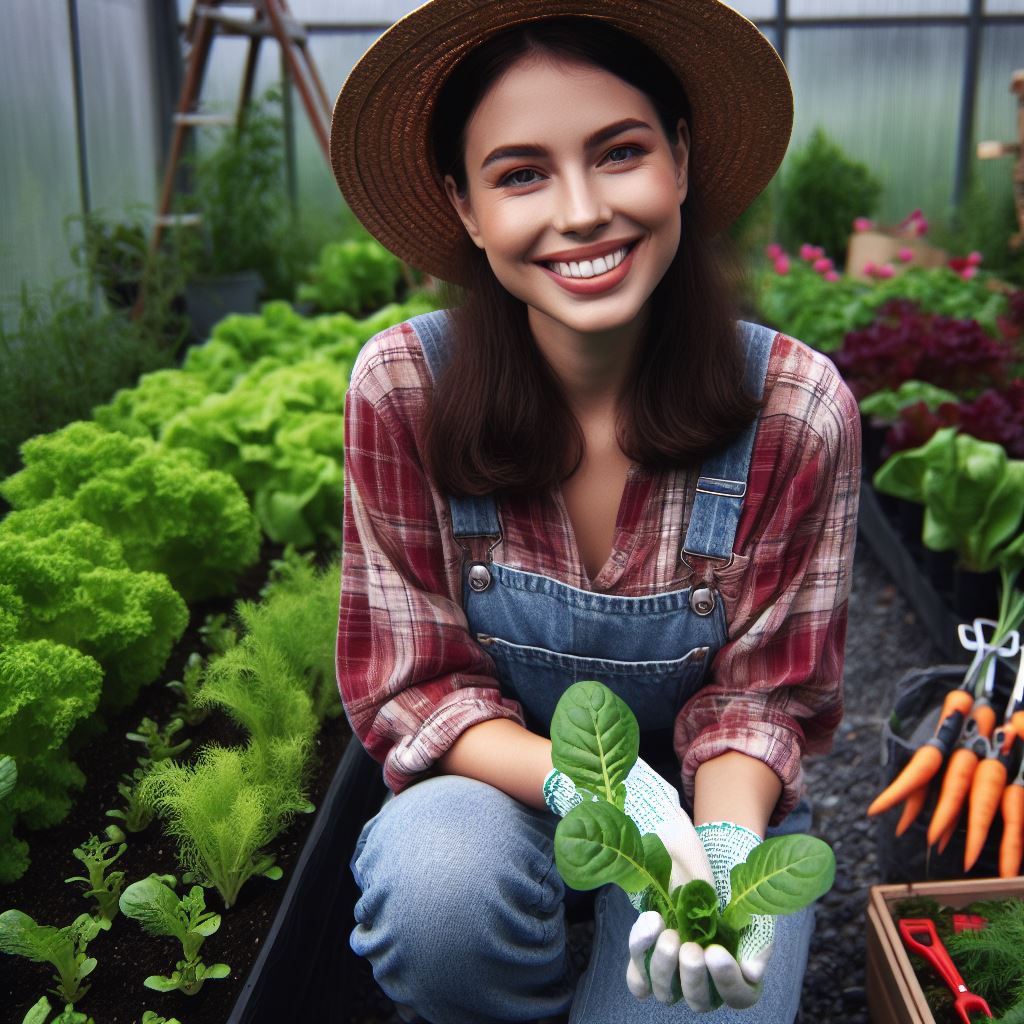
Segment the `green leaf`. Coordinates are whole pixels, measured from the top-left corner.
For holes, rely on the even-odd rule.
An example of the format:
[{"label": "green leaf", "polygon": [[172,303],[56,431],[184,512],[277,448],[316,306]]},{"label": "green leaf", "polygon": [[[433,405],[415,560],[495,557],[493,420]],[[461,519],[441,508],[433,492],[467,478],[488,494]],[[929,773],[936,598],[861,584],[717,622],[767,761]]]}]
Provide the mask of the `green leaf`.
[{"label": "green leaf", "polygon": [[733,867],[730,875],[732,898],[723,915],[727,926],[738,930],[746,926],[754,914],[788,914],[798,911],[829,891],[835,876],[835,858],[829,845],[814,836],[802,834],[770,838],[755,848],[745,861]]},{"label": "green leaf", "polygon": [[143,983],[145,987],[158,991],[165,992],[177,991],[180,983],[172,977],[160,976],[153,975],[146,978]]},{"label": "green leaf", "polygon": [[621,786],[636,761],[639,751],[639,730],[635,717],[627,705],[607,687],[596,681],[580,681],[569,687],[558,702],[551,722],[552,762],[555,767],[571,778],[578,788],[589,791],[610,804],[617,804]]},{"label": "green leaf", "polygon": [[222,963],[218,963],[205,967],[200,967],[197,971],[197,975],[201,976],[204,980],[215,979],[220,979],[230,976],[230,966]]},{"label": "green leaf", "polygon": [[638,828],[625,814],[611,805],[598,802],[586,802],[574,808],[559,822],[555,834],[555,851],[557,867],[565,883],[574,889],[585,891],[614,882],[628,892],[642,891],[655,881],[644,866],[644,848]]},{"label": "green leaf", "polygon": [[184,942],[188,929],[178,912],[181,902],[173,890],[156,878],[147,877],[128,886],[120,896],[119,905],[122,913],[137,920],[148,933],[158,935],[170,935]]},{"label": "green leaf", "polygon": [[677,917],[680,936],[683,942],[693,941],[705,948],[715,940],[719,917],[719,901],[714,888],[707,882],[701,879],[694,879],[684,885],[677,887],[672,895]]}]

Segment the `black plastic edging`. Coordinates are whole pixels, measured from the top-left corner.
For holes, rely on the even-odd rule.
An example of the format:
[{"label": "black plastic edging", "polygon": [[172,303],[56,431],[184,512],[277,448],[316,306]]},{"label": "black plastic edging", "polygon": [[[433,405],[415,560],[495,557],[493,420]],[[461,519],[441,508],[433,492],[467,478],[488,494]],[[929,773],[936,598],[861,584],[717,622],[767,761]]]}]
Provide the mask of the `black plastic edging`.
[{"label": "black plastic edging", "polygon": [[348,743],[289,880],[281,904],[226,1024],[264,1024],[296,1020],[341,1020],[354,956],[348,945],[356,888],[348,863],[363,823],[376,813],[385,793],[380,769],[353,736]]},{"label": "black plastic edging", "polygon": [[949,608],[928,580],[883,512],[875,491],[867,480],[861,481],[858,524],[860,532],[874,553],[883,564],[921,621],[931,640],[944,656],[954,662],[964,656],[958,640],[957,626],[960,621]]}]

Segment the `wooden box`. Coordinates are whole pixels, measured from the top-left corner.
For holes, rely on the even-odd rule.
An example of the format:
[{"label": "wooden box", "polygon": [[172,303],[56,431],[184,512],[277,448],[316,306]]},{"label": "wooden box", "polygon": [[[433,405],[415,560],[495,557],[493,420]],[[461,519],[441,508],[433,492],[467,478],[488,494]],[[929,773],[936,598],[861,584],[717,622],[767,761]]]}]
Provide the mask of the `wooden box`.
[{"label": "wooden box", "polygon": [[[880,230],[869,230],[855,233],[850,236],[845,267],[848,275],[865,280],[872,280],[863,270],[870,261],[876,265],[891,264],[898,275],[910,266],[927,267],[938,267],[946,265],[949,254],[915,237],[909,237]],[[914,257],[907,263],[900,261],[898,255],[901,249],[909,249]]]},{"label": "wooden box", "polygon": [[893,918],[894,904],[914,896],[931,898],[943,905],[958,908],[978,900],[1002,898],[1008,896],[1024,897],[1024,877],[1010,879],[990,878],[873,886],[870,891],[867,912],[867,953],[866,976],[867,1000],[872,1024],[934,1024],[934,1018],[928,1006]]}]

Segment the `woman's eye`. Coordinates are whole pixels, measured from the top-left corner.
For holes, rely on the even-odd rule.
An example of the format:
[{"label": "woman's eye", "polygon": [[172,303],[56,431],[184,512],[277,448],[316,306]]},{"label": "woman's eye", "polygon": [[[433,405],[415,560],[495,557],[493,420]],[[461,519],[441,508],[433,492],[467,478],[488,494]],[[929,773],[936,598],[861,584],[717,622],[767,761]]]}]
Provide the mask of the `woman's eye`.
[{"label": "woman's eye", "polygon": [[[614,163],[618,163],[625,162],[630,159],[635,155],[640,155],[644,152],[640,147],[632,145],[623,145],[615,148],[608,153],[608,158]],[[616,159],[614,154],[626,154]]]},{"label": "woman's eye", "polygon": [[538,173],[531,169],[523,168],[511,172],[503,177],[500,182],[501,185],[522,186],[533,184],[535,180],[531,179],[525,180],[517,176],[523,175],[534,175]]}]

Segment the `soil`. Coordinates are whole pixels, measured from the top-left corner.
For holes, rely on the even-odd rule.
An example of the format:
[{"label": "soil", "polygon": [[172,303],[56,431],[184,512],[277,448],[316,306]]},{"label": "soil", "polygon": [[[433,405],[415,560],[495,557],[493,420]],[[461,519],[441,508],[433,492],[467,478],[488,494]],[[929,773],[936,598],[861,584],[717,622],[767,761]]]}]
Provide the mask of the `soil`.
[{"label": "soil", "polygon": [[[206,890],[207,907],[222,914],[220,929],[204,943],[202,954],[205,963],[226,963],[232,968],[229,978],[207,981],[195,996],[146,990],[142,981],[151,974],[170,975],[182,951],[177,939],[147,936],[136,922],[118,916],[110,931],[99,933],[87,950],[99,963],[89,979],[91,987],[75,1008],[94,1017],[98,1024],[139,1024],[145,1008],[190,1024],[222,1024],[226,1021],[284,894],[290,872],[315,815],[299,815],[270,848],[285,875],[280,881],[252,878],[241,889],[238,902],[226,912],[215,890]],[[121,738],[147,716],[164,725],[172,718],[177,698],[163,683],[179,678],[191,651],[207,652],[199,631],[208,614],[231,612],[237,599],[257,600],[273,559],[281,555],[283,547],[265,541],[259,562],[240,577],[233,595],[196,604],[190,611],[190,623],[159,680],[143,689],[134,705],[111,719],[107,733],[74,757],[88,779],[65,822],[44,832],[28,833],[31,863],[27,873],[15,884],[0,887],[0,909],[19,908],[39,923],[64,926],[94,904],[80,895],[83,886],[63,880],[82,873],[84,865],[71,855],[74,848],[115,821],[104,813],[123,804],[116,787],[121,775],[134,769],[141,746]],[[51,965],[3,955],[0,988],[0,1021],[20,1024],[27,1010],[53,986]],[[181,875],[174,842],[165,836],[157,818],[143,832],[127,834],[127,849],[109,870],[124,871],[127,884],[155,872]],[[308,799],[319,805],[350,736],[345,718],[327,719],[318,737]],[[240,744],[246,734],[216,710],[203,723],[183,728],[174,739],[190,738],[193,745],[178,758],[184,761],[204,743]],[[320,565],[333,555],[322,551],[317,559]],[[51,1006],[58,1007],[58,998],[50,994]]]}]

